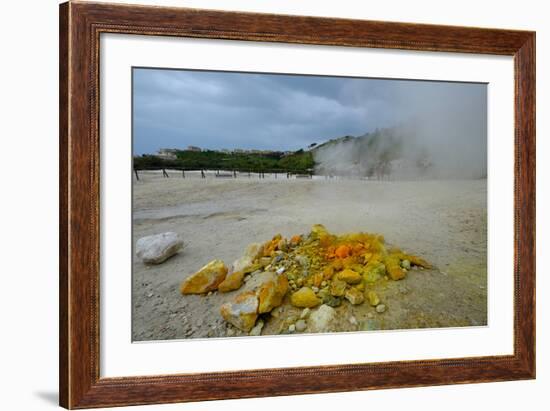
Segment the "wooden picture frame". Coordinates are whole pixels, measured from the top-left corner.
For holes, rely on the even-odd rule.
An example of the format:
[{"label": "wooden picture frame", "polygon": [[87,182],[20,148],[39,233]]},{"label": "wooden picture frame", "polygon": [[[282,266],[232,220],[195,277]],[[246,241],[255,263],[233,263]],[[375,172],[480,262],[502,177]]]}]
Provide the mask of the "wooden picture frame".
[{"label": "wooden picture frame", "polygon": [[[535,32],[291,16],[199,10],[194,9],[70,2],[60,5],[60,356],[60,405],[67,408],[84,408],[330,392],[527,379],[535,378]],[[513,56],[515,76],[515,156],[514,311],[514,355],[451,359],[406,361],[364,364],[169,375],[149,377],[100,378],[99,365],[100,340],[99,335],[99,229],[99,55],[100,33],[123,33],[127,34],[277,42],[445,52],[477,53]]]}]

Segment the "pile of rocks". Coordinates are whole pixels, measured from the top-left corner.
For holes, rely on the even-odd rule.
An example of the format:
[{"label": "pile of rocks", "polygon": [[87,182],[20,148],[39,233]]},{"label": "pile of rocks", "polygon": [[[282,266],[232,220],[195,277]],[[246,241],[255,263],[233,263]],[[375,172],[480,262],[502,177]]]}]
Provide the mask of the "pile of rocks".
[{"label": "pile of rocks", "polygon": [[202,294],[214,291],[225,292],[240,291],[233,300],[222,305],[220,311],[223,318],[239,330],[255,335],[260,335],[265,322],[271,315],[275,316],[274,310],[286,301],[295,307],[303,308],[300,318],[288,325],[286,332],[328,332],[336,317],[334,308],[346,302],[352,305],[369,304],[381,315],[387,309],[373,289],[377,282],[402,280],[410,269],[431,268],[430,264],[424,260],[395,248],[387,248],[381,234],[355,233],[338,236],[329,233],[323,225],[314,225],[308,235],[297,235],[289,239],[277,235],[265,243],[249,245],[242,256],[233,263],[230,269],[220,260],[214,260],[183,281],[180,288],[181,294]]}]

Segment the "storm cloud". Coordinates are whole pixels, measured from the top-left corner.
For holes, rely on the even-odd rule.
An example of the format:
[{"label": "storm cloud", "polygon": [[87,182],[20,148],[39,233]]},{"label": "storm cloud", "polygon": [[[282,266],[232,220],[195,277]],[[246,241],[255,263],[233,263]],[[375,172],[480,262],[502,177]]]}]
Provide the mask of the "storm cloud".
[{"label": "storm cloud", "polygon": [[[191,145],[209,149],[250,149],[295,150],[346,135],[359,136],[376,129],[411,124],[422,133],[424,129],[431,139],[451,138],[455,141],[450,147],[466,147],[468,153],[486,153],[486,121],[487,103],[486,84],[312,76],[200,71],[133,68],[133,129],[134,155],[153,153],[162,148],[184,148]],[[447,146],[440,141],[441,148]]]}]

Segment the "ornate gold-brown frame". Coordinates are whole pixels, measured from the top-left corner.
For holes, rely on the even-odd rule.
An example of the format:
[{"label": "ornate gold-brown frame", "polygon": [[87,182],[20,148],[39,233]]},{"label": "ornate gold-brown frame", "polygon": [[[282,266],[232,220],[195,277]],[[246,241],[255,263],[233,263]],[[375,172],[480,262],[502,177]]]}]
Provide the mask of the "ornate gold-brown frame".
[{"label": "ornate gold-brown frame", "polygon": [[[291,16],[198,10],[194,9],[70,2],[60,5],[60,405],[69,408],[82,408],[267,396],[524,379],[535,378],[535,32]],[[514,355],[503,356],[312,367],[116,378],[100,378],[99,367],[99,229],[99,54],[101,33],[124,33],[128,34],[278,42],[431,51],[493,54],[513,56],[515,64],[515,122]]]}]

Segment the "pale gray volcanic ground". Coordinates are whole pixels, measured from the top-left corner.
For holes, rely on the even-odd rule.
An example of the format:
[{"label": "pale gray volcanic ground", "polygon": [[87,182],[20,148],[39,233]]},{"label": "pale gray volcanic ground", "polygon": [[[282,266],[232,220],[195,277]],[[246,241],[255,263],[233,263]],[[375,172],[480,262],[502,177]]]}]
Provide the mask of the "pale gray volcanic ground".
[{"label": "pale gray volcanic ground", "polygon": [[[180,173],[172,172],[169,179],[156,172],[140,172],[140,181],[134,181],[133,220],[133,241],[147,235],[170,231],[179,233],[186,245],[182,252],[159,265],[147,266],[134,256],[133,267],[133,341],[205,337],[222,337],[243,334],[226,325],[219,313],[220,304],[235,297],[239,290],[225,294],[215,293],[209,296],[181,295],[178,288],[182,280],[213,259],[223,259],[228,266],[241,255],[248,243],[268,241],[278,232],[286,237],[309,232],[312,225],[319,223],[335,234],[362,231],[384,234],[387,243],[424,258],[436,266],[433,270],[411,270],[403,281],[382,283],[376,291],[389,309],[381,315],[367,304],[352,306],[346,302],[336,309],[341,319],[337,331],[487,325],[487,184],[486,180],[440,181],[367,181],[363,180],[287,179],[282,174],[276,179],[270,177],[206,178],[188,174],[184,180]],[[279,310],[279,318],[267,321],[262,334],[278,334],[283,322],[301,313],[287,302]]]}]

